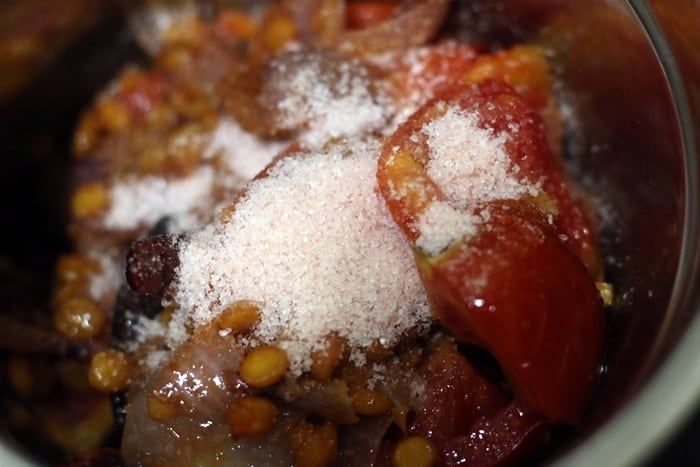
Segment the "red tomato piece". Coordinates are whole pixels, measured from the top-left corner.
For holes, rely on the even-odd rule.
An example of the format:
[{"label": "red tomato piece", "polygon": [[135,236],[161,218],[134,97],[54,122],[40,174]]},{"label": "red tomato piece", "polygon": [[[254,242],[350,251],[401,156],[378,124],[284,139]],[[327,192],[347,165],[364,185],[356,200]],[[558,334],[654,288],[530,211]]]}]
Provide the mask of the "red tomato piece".
[{"label": "red tomato piece", "polygon": [[500,467],[516,465],[520,462],[531,458],[532,454],[540,447],[547,438],[550,426],[540,415],[520,406],[516,401],[491,416],[481,418],[471,427],[471,431],[467,435],[454,438],[443,447],[442,454],[446,466],[461,466]]},{"label": "red tomato piece", "polygon": [[541,182],[543,190],[556,202],[557,214],[555,224],[565,242],[580,258],[594,277],[600,277],[602,268],[597,248],[597,239],[581,204],[572,197],[560,166],[547,142],[542,121],[538,114],[513,88],[502,82],[487,81],[470,86],[456,89],[425,105],[403,124],[397,130],[385,143],[383,153],[379,160],[378,181],[380,189],[394,218],[410,240],[415,240],[416,234],[413,230],[414,222],[429,203],[442,197],[440,189],[426,176],[425,167],[429,159],[429,150],[421,131],[423,125],[439,116],[444,103],[475,112],[479,117],[481,125],[492,130],[496,135],[507,134],[506,151],[524,178],[533,183]]},{"label": "red tomato piece", "polygon": [[522,45],[494,53],[480,56],[464,76],[466,83],[476,83],[488,80],[501,80],[513,87],[534,109],[542,110],[553,96],[553,86],[548,64],[543,50],[539,46],[529,45]]},{"label": "red tomato piece", "polygon": [[440,449],[454,437],[466,434],[473,422],[484,416],[488,416],[508,403],[508,398],[504,391],[476,371],[458,351],[455,345],[443,344],[429,357],[426,375],[426,386],[421,408],[416,414],[410,429],[410,433],[430,438]]},{"label": "red tomato piece", "polygon": [[462,109],[470,109],[478,114],[484,127],[492,129],[495,134],[508,134],[506,150],[512,161],[531,182],[541,181],[543,189],[556,202],[558,214],[555,220],[556,227],[565,237],[564,241],[580,258],[594,277],[600,277],[602,267],[597,248],[597,239],[581,204],[572,197],[559,162],[550,149],[541,119],[537,111],[509,85],[498,81],[486,81],[475,86],[454,93],[445,98],[457,103]]},{"label": "red tomato piece", "polygon": [[442,93],[454,88],[463,86],[465,82],[465,77],[478,56],[478,50],[473,46],[453,41],[447,41],[404,52],[397,58],[397,63],[393,64],[389,79],[393,91],[399,99],[408,99],[422,103]]},{"label": "red tomato piece", "polygon": [[476,342],[489,350],[499,363],[512,386],[518,399],[550,420],[559,423],[574,423],[590,398],[602,354],[604,327],[603,303],[593,281],[581,262],[560,240],[558,231],[532,207],[521,202],[501,201],[489,204],[490,221],[477,235],[452,248],[437,258],[429,258],[417,253],[417,261],[426,288],[435,305],[434,314],[459,339]]}]

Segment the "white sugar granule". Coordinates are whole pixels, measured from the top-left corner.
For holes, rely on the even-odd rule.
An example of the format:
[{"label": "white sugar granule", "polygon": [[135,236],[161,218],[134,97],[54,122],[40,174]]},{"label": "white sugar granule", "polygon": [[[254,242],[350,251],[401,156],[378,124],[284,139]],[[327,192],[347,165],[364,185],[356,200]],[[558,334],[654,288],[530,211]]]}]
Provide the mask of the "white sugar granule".
[{"label": "white sugar granule", "polygon": [[362,350],[381,338],[390,347],[406,330],[425,327],[431,318],[424,289],[416,270],[411,249],[392,219],[376,190],[376,163],[379,147],[375,143],[358,144],[352,149],[336,145],[324,153],[291,156],[279,162],[271,171],[269,177],[252,182],[228,222],[213,224],[192,235],[180,245],[180,264],[175,281],[174,300],[178,307],[169,330],[170,343],[176,344],[184,338],[184,324],[201,325],[211,320],[225,307],[238,300],[253,300],[262,304],[261,321],[254,332],[254,338],[261,342],[277,341],[288,352],[295,374],[309,368],[311,351],[320,348],[325,337],[334,331],[346,338],[354,350],[353,360],[362,361]]},{"label": "white sugar granule", "polygon": [[266,141],[246,131],[235,121],[229,118],[222,118],[212,135],[211,140],[204,153],[205,159],[211,159],[219,156],[230,172],[222,182],[226,187],[240,188],[264,169],[285,146],[284,142]]},{"label": "white sugar granule", "polygon": [[415,226],[419,234],[416,245],[430,255],[437,255],[455,241],[466,236],[474,235],[485,218],[472,214],[476,208],[489,201],[505,199],[516,199],[526,195],[537,195],[539,186],[519,179],[517,166],[512,163],[505,149],[507,134],[494,135],[493,131],[479,126],[479,115],[452,106],[442,115],[424,125],[421,132],[426,136],[430,155],[426,173],[435,181],[447,198],[447,202],[434,202],[420,216]]},{"label": "white sugar granule", "polygon": [[471,213],[456,209],[446,202],[432,202],[420,216],[416,226],[420,235],[416,242],[416,246],[433,257],[448,247],[455,240],[476,234],[481,219]]},{"label": "white sugar granule", "polygon": [[[367,134],[382,127],[386,124],[388,109],[381,97],[374,94],[371,88],[371,81],[365,69],[356,63],[345,61],[325,63],[323,55],[307,55],[299,54],[295,59],[300,63],[278,63],[276,72],[284,81],[275,84],[281,94],[281,99],[277,102],[276,107],[281,124],[291,128],[305,126],[306,130],[299,136],[301,142],[312,147],[318,147],[330,139]],[[333,66],[330,76],[324,67]]]},{"label": "white sugar granule", "polygon": [[172,180],[153,176],[127,179],[112,186],[110,192],[110,207],[103,219],[103,225],[109,229],[128,230],[153,225],[165,217],[170,217],[175,230],[187,230],[196,226],[198,222],[196,211],[206,208],[210,204],[212,186],[214,182],[214,169],[204,166],[186,177]]},{"label": "white sugar granule", "polygon": [[[173,179],[151,176],[138,178],[134,177],[115,183],[110,190],[110,206],[101,223],[108,229],[128,230],[153,225],[164,217],[170,218],[169,230],[176,232],[190,230],[199,226],[201,221],[200,212],[208,209],[212,201],[212,194],[217,186],[232,190],[238,190],[267,166],[270,162],[284,147],[282,143],[265,141],[245,131],[234,121],[228,118],[222,118],[203,154],[205,163],[188,176]],[[210,161],[216,158],[222,162],[224,170],[215,170]]]},{"label": "white sugar granule", "polygon": [[528,194],[536,196],[539,190],[537,185],[521,180],[518,176],[518,167],[513,164],[505,149],[507,134],[494,135],[493,130],[479,127],[479,116],[474,112],[468,112],[452,106],[443,115],[424,125],[422,130],[427,137],[431,156],[427,166],[428,175],[437,183],[452,205],[464,209],[470,209],[482,203],[502,199],[516,199]]},{"label": "white sugar granule", "polygon": [[115,251],[98,251],[91,251],[87,255],[97,263],[99,271],[90,277],[88,286],[88,290],[91,297],[98,301],[116,292],[122,283],[124,275],[124,266],[120,256]]}]

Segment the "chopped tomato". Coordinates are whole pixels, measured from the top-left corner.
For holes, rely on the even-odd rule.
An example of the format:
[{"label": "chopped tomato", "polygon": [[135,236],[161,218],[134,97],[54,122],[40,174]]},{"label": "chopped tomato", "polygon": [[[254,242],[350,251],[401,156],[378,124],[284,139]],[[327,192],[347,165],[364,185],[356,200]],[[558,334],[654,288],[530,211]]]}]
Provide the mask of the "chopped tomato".
[{"label": "chopped tomato", "polygon": [[256,33],[256,24],[249,16],[239,11],[233,10],[227,10],[218,15],[214,30],[224,37],[230,37],[238,39],[250,39]]},{"label": "chopped tomato", "polygon": [[595,243],[582,208],[572,198],[547,143],[538,114],[518,93],[505,83],[488,81],[446,95],[420,109],[386,141],[378,167],[378,184],[393,217],[411,242],[416,240],[415,221],[431,202],[445,199],[441,189],[429,178],[425,167],[431,155],[421,127],[441,115],[451,105],[476,113],[481,124],[498,135],[507,134],[505,149],[521,175],[532,182],[540,182],[543,189],[556,203],[558,217],[547,219],[531,199],[492,202],[479,208],[489,213],[488,220],[473,237],[463,239],[439,256],[431,257],[416,249],[416,259],[437,317],[458,338],[477,343],[489,350],[499,362],[521,401],[554,422],[574,423],[590,396],[601,356],[604,327],[603,305],[587,266],[595,271],[596,263],[588,260],[596,256]]},{"label": "chopped tomato", "polygon": [[410,429],[410,433],[427,437],[439,447],[444,446],[453,437],[466,434],[473,423],[482,417],[488,416],[508,403],[508,397],[504,391],[481,375],[458,351],[455,345],[443,344],[428,358],[425,389],[421,408],[416,414]]},{"label": "chopped tomato", "polygon": [[539,415],[523,407],[518,402],[514,402],[490,416],[479,419],[472,427],[467,435],[454,438],[443,447],[443,456],[446,467],[469,465],[488,467],[519,465],[519,462],[529,459],[548,437],[550,425]]},{"label": "chopped tomato", "polygon": [[401,55],[399,60],[393,67],[389,80],[396,95],[400,98],[408,98],[412,99],[419,96],[426,100],[457,86],[462,86],[466,75],[471,68],[478,55],[477,49],[473,46],[453,41],[447,41],[411,50]]},{"label": "chopped tomato", "polygon": [[544,192],[556,202],[557,215],[554,221],[565,242],[580,258],[594,277],[599,277],[601,273],[601,264],[596,246],[597,240],[583,207],[571,194],[559,163],[550,148],[545,135],[542,121],[538,114],[513,88],[502,82],[488,81],[455,89],[419,110],[386,141],[379,163],[378,178],[379,186],[396,221],[410,239],[414,241],[416,234],[413,230],[413,223],[431,201],[441,198],[440,189],[428,178],[424,168],[428,161],[429,155],[427,144],[422,136],[422,127],[445,111],[444,103],[477,113],[483,126],[492,130],[497,135],[504,134],[508,135],[505,145],[506,152],[525,178],[534,183],[541,182]]},{"label": "chopped tomato", "polygon": [[592,392],[602,354],[604,327],[603,305],[594,282],[579,259],[560,241],[558,231],[533,208],[520,202],[496,202],[487,206],[491,221],[475,236],[434,259],[417,255],[419,268],[429,296],[436,297],[435,315],[457,338],[477,343],[490,351],[499,363],[518,396],[527,406],[557,423],[574,423],[581,413]]},{"label": "chopped tomato", "polygon": [[393,16],[400,2],[396,0],[349,0],[346,5],[346,24],[349,29],[363,29],[384,22]]},{"label": "chopped tomato", "polygon": [[480,56],[473,64],[464,77],[467,83],[476,83],[488,80],[502,80],[510,85],[536,109],[540,110],[544,108],[553,94],[552,82],[547,61],[543,51],[540,47],[532,45],[524,45],[490,54]]}]

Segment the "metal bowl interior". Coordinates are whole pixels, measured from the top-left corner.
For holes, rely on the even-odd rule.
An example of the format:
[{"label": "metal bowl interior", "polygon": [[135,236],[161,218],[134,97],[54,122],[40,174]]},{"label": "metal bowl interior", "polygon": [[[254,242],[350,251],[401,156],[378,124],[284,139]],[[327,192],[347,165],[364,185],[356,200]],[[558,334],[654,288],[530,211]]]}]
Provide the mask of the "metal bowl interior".
[{"label": "metal bowl interior", "polygon": [[[609,320],[608,354],[602,384],[578,433],[553,454],[553,463],[564,466],[585,465],[627,466],[636,464],[649,455],[691,412],[700,394],[700,321],[696,316],[700,297],[695,289],[700,255],[698,224],[699,178],[695,136],[700,134],[700,55],[694,50],[700,43],[700,6],[692,0],[667,1],[575,0],[458,0],[461,13],[454,24],[470,30],[475,38],[505,44],[523,40],[541,42],[551,53],[551,60],[561,86],[562,97],[576,124],[567,127],[566,148],[573,170],[600,203],[608,277],[616,289],[616,299]],[[0,143],[5,145],[33,135],[40,125],[53,128],[47,136],[67,154],[67,137],[79,111],[128,58],[136,57],[132,44],[122,38],[123,21],[108,22],[100,35],[69,53],[61,65],[52,68],[52,82],[40,84],[8,105],[0,106]],[[29,159],[8,162],[0,192],[4,200],[24,199],[31,207],[29,216],[13,202],[0,204],[0,218],[7,227],[0,232],[0,254],[48,273],[53,256],[66,240],[60,235],[63,213],[56,200],[66,187],[55,181],[66,175],[67,159],[42,160],[27,142],[21,144]],[[0,444],[0,464],[10,466],[28,463],[11,447]],[[37,112],[42,112],[42,123],[36,123]]]}]

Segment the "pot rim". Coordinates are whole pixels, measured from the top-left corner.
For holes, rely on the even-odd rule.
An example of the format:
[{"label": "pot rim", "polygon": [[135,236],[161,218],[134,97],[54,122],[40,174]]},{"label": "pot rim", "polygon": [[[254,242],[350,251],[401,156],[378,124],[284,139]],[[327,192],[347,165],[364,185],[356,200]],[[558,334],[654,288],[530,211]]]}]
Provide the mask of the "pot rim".
[{"label": "pot rim", "polygon": [[688,420],[700,404],[700,359],[697,354],[700,347],[700,298],[693,288],[697,282],[698,262],[700,255],[700,234],[698,214],[700,210],[700,193],[698,175],[698,148],[692,123],[692,115],[681,73],[668,43],[647,1],[643,0],[627,0],[628,4],[643,27],[666,77],[672,95],[682,139],[685,182],[685,219],[680,257],[667,314],[651,353],[650,362],[658,360],[662,341],[672,318],[681,310],[695,310],[695,315],[684,334],[663,362],[631,399],[602,426],[580,444],[552,464],[556,467],[581,467],[593,465],[605,465],[613,467],[625,467],[638,465],[647,460],[667,442]]},{"label": "pot rim", "polygon": [[[587,467],[593,465],[605,465],[613,467],[628,467],[638,465],[658,451],[688,420],[700,403],[700,292],[693,296],[692,286],[698,282],[698,265],[700,258],[700,223],[697,214],[700,210],[700,181],[698,177],[699,154],[691,117],[691,111],[681,74],[668,44],[648,3],[644,0],[626,0],[636,15],[654,49],[670,88],[682,139],[685,182],[685,219],[680,257],[667,314],[650,358],[652,362],[659,357],[661,342],[671,318],[680,310],[693,308],[696,315],[681,338],[664,361],[632,398],[603,425],[577,446],[552,463],[554,467]],[[24,452],[0,441],[0,464],[7,467],[22,467],[34,465]]]}]

